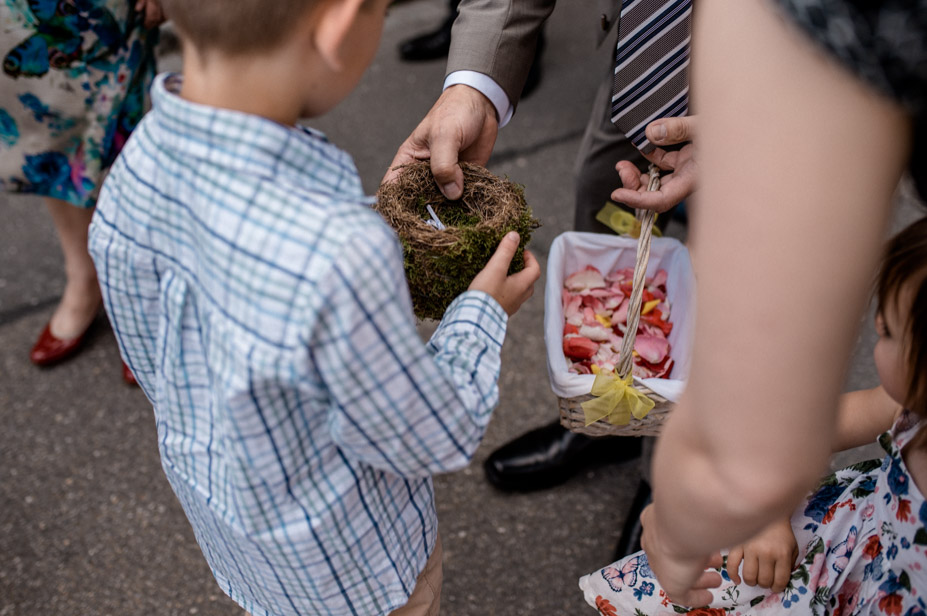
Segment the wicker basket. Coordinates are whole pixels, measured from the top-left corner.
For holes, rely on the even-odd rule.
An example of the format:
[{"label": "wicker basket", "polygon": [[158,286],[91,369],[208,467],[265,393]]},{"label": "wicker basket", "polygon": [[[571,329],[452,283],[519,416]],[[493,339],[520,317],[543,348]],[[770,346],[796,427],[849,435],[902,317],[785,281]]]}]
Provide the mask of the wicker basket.
[{"label": "wicker basket", "polygon": [[[616,425],[602,419],[587,425],[582,403],[592,399],[592,394],[568,398],[558,396],[561,424],[570,431],[593,436],[654,436],[659,434],[664,421],[673,407],[673,402],[658,394],[642,383],[636,381],[634,386],[637,391],[645,395],[654,402],[654,407],[641,420],[631,416],[629,424],[623,425]],[[649,260],[653,225],[655,218],[654,211],[638,211],[637,217],[640,222],[640,231],[638,239],[632,291],[629,303],[627,332],[624,337],[616,370],[619,378],[625,379],[634,367],[632,354],[641,312],[641,307],[645,276]],[[651,165],[649,190],[657,190],[659,186],[659,170]]]}]

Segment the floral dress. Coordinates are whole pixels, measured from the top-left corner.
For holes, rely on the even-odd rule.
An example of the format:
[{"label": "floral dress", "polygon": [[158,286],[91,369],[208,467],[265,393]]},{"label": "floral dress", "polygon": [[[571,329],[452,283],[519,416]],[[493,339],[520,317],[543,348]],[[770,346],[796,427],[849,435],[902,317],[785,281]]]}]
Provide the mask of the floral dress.
[{"label": "floral dress", "polygon": [[704,616],[728,616],[790,613],[816,615],[884,614],[891,616],[925,616],[927,610],[927,503],[908,473],[900,451],[918,430],[917,417],[905,411],[890,431],[878,439],[886,452],[884,459],[859,463],[829,476],[790,520],[801,553],[786,590],[777,594],[763,588],[734,584],[722,569],[723,584],[712,591],[716,599],[707,607],[687,609],[670,602],[654,576],[642,551],[579,579],[586,601],[604,616],[639,616],[685,614]]},{"label": "floral dress", "polygon": [[147,30],[142,26],[143,16],[134,10],[134,0],[0,0],[0,53],[3,57],[3,72],[0,76],[0,191],[33,193],[60,199],[81,207],[92,207],[105,172],[144,113],[148,90],[155,71],[154,52],[158,30]]}]

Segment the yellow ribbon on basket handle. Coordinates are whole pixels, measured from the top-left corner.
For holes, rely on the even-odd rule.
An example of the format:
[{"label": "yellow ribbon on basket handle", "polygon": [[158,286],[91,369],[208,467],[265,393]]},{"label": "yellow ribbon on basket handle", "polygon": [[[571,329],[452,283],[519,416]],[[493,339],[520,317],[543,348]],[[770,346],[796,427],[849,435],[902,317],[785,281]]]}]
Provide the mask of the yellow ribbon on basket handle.
[{"label": "yellow ribbon on basket handle", "polygon": [[[586,427],[604,418],[613,425],[620,426],[630,424],[631,418],[642,419],[655,407],[654,401],[633,387],[632,352],[641,311],[642,292],[650,250],[650,244],[655,212],[649,211],[638,211],[637,222],[638,240],[637,260],[635,264],[628,316],[628,325],[627,332],[623,340],[616,371],[609,373],[600,372],[596,375],[590,394],[596,397],[581,404],[585,417]],[[648,191],[658,190],[660,186],[660,170],[656,165],[650,164]]]},{"label": "yellow ribbon on basket handle", "polygon": [[637,419],[643,419],[655,405],[654,401],[633,387],[631,373],[624,380],[614,373],[602,373],[597,374],[590,393],[596,397],[581,404],[585,415],[586,427],[603,418],[613,425],[627,425],[630,421],[632,416]]}]

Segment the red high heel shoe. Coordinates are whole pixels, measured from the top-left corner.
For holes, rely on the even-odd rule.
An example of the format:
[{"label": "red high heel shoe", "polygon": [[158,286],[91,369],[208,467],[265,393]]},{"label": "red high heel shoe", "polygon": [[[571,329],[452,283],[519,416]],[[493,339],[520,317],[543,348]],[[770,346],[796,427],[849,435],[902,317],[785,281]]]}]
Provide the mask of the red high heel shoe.
[{"label": "red high heel shoe", "polygon": [[72,356],[80,350],[86,340],[87,335],[95,319],[76,337],[64,340],[58,338],[50,332],[50,322],[45,326],[31,350],[29,357],[33,364],[40,366],[49,366],[60,362]]}]

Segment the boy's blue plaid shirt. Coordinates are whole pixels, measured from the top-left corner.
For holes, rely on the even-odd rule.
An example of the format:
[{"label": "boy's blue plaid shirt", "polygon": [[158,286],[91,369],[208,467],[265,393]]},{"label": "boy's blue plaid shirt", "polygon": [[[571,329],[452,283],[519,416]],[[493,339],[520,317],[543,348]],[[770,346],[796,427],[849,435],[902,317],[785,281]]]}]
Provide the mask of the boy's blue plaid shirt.
[{"label": "boy's blue plaid shirt", "polygon": [[91,251],[121,351],[154,407],[163,468],[192,524],[200,546],[222,588],[252,614],[385,614],[404,603],[433,547],[437,529],[430,474],[465,467],[479,442],[498,398],[497,381],[507,315],[488,295],[469,291],[455,301],[427,346],[417,336],[402,265],[401,249],[391,229],[369,207],[351,158],[314,132],[288,128],[254,116],[192,104],[178,97],[179,76],[161,76],[153,86],[153,109],[136,130],[105,183],[91,230]]}]

